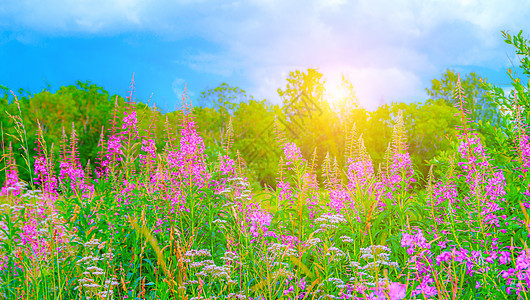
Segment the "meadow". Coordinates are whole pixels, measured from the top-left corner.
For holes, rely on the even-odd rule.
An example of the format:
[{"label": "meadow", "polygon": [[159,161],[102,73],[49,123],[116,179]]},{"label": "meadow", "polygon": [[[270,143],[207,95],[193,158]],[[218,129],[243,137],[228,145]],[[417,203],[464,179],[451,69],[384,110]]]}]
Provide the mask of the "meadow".
[{"label": "meadow", "polygon": [[[274,128],[274,146],[281,151],[275,188],[253,189],[242,154],[233,148],[235,138],[232,119],[227,120],[220,144],[214,151],[206,147],[185,91],[177,128],[166,119],[162,150],[159,146],[155,118],[147,129],[140,131],[138,115],[130,95],[123,116],[119,112],[117,99],[107,134],[101,132],[95,169],[80,163],[79,140],[74,125],[69,137],[64,130],[58,154],[44,137],[46,129],[38,122],[35,144],[37,156],[31,157],[28,136],[17,97],[13,94],[19,114],[9,114],[20,148],[16,149],[2,138],[5,179],[0,192],[0,299],[261,299],[530,299],[530,219],[527,211],[530,207],[530,149],[525,88],[516,80],[511,100],[515,101],[513,132],[516,138],[512,152],[515,159],[503,168],[494,165],[487,148],[472,126],[459,76],[454,91],[454,99],[458,108],[458,140],[453,142],[446,169],[438,170],[441,178],[435,178],[434,165],[430,166],[425,189],[414,189],[416,177],[409,153],[402,111],[398,112],[383,162],[376,167],[365,146],[365,137],[353,127],[347,136],[344,164],[328,153],[320,160],[316,148],[313,155],[304,158],[299,145],[291,140],[278,121]],[[30,181],[21,180],[21,167],[29,171]],[[513,42],[525,54],[520,34]],[[21,153],[24,165],[16,163]]]}]

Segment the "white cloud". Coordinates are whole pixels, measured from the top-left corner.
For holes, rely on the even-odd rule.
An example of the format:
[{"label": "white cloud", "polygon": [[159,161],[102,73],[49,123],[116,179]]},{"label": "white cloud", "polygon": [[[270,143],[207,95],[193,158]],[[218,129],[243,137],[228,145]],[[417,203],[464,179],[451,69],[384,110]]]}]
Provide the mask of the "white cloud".
[{"label": "white cloud", "polygon": [[375,110],[384,100],[384,103],[399,102],[403,101],[410,102],[415,102],[421,100],[422,95],[424,94],[419,77],[412,72],[396,68],[389,68],[385,69],[379,68],[364,68],[360,69],[350,69],[345,72],[350,79],[355,88],[356,94],[362,106],[369,110]]},{"label": "white cloud", "polygon": [[185,80],[181,78],[175,78],[172,83],[172,89],[174,93],[177,97],[177,99],[181,100],[184,93],[185,87],[186,87],[187,94],[190,98],[195,96],[195,94],[194,92],[187,89]]},{"label": "white cloud", "polygon": [[149,3],[148,1],[128,0],[117,0],[113,1],[97,0],[56,0],[42,1],[20,0],[7,0],[6,6],[11,8],[5,11],[5,15],[0,16],[11,20],[11,24],[15,27],[21,27],[49,34],[78,33],[94,33],[117,32],[131,28],[137,28],[142,25],[142,18],[149,17],[142,14]]},{"label": "white cloud", "polygon": [[[51,30],[100,32],[143,28],[154,30],[183,27],[192,32],[223,32],[225,36],[239,36],[241,32],[245,32],[245,26],[253,22],[261,33],[269,29],[269,33],[274,33],[278,28],[288,35],[301,29],[308,20],[320,19],[332,27],[343,24],[342,28],[335,28],[346,34],[359,31],[376,32],[384,30],[390,34],[401,33],[397,38],[418,36],[427,33],[437,26],[456,21],[463,21],[476,26],[485,33],[484,38],[504,26],[509,27],[528,25],[526,20],[530,7],[525,0],[504,1],[500,0],[428,0],[424,1],[410,0],[369,0],[349,1],[345,0],[285,1],[272,0],[234,1],[192,1],[138,0],[51,0],[47,1],[25,0],[4,0],[0,9],[0,14],[12,21],[13,25],[21,25],[39,31]],[[76,23],[80,25],[71,27],[66,26]],[[314,27],[307,27],[308,31],[313,31]],[[185,25],[199,25],[194,28]],[[312,26],[319,25],[311,21]],[[226,43],[234,42],[226,39]]]},{"label": "white cloud", "polygon": [[208,53],[201,51],[196,54],[186,54],[183,59],[175,60],[174,62],[188,67],[193,70],[201,73],[205,73],[219,75],[225,77],[229,77],[233,74],[235,69],[244,68],[239,61],[234,60],[229,56],[221,54]]}]

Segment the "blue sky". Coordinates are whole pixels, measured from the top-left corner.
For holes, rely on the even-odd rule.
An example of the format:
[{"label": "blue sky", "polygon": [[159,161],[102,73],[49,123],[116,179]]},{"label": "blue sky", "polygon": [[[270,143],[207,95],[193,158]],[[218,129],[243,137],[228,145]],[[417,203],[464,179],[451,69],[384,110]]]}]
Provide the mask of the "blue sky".
[{"label": "blue sky", "polygon": [[505,69],[518,62],[512,47],[504,43],[500,30],[515,34],[522,30],[527,37],[530,29],[530,5],[529,1],[417,0],[363,0],[357,1],[337,0],[319,1],[255,0],[251,1],[191,0],[164,1],[160,0],[54,0],[42,1],[20,0],[1,0],[0,6],[0,83],[16,92],[20,87],[33,93],[41,92],[49,82],[52,92],[65,85],[88,80],[114,94],[127,96],[133,72],[136,84],[135,97],[145,103],[153,93],[151,101],[165,112],[174,110],[181,105],[181,94],[186,82],[192,99],[197,100],[201,92],[225,82],[241,88],[258,100],[266,99],[272,103],[282,103],[276,89],[284,88],[290,71],[317,68],[330,83],[337,82],[342,73],[352,82],[360,104],[371,111],[383,102],[423,102],[426,98],[425,89],[448,68],[463,73],[476,72],[499,86],[508,87],[510,82]]}]

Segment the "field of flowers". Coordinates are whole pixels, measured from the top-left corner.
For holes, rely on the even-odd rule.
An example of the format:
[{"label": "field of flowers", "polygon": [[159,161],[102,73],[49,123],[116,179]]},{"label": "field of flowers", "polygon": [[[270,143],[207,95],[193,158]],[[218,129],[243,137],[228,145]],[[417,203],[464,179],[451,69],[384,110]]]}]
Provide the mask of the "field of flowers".
[{"label": "field of flowers", "polygon": [[[278,125],[278,144],[283,150],[276,190],[266,190],[260,194],[249,190],[242,159],[230,150],[232,125],[227,126],[221,153],[208,155],[184,96],[184,116],[176,132],[166,123],[166,148],[156,149],[152,132],[138,133],[136,114],[131,105],[124,116],[122,128],[113,127],[105,137],[102,131],[100,158],[94,175],[78,162],[75,130],[69,139],[64,136],[61,154],[53,154],[40,133],[37,146],[40,156],[26,162],[34,177],[30,185],[19,180],[11,146],[4,155],[8,177],[0,193],[0,299],[367,299],[528,299],[530,295],[530,221],[528,215],[530,145],[523,121],[518,117],[518,159],[510,176],[490,165],[486,149],[470,130],[466,113],[462,109],[458,149],[443,179],[433,179],[432,167],[426,192],[417,193],[412,190],[413,173],[400,115],[395,125],[385,164],[375,171],[362,139],[353,132],[348,147],[349,158],[346,166],[339,166],[329,155],[324,161],[323,182],[317,182],[315,157],[303,158],[296,144],[285,139]],[[24,127],[19,116],[11,116],[22,140],[26,139]],[[54,174],[52,165],[60,163],[60,174]],[[456,97],[463,102],[461,91],[456,89]]]}]

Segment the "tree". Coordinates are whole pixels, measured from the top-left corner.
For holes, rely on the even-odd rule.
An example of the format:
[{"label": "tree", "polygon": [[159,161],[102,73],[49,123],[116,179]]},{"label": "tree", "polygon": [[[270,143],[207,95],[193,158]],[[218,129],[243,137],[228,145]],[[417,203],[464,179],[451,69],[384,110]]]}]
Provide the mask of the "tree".
[{"label": "tree", "polygon": [[[464,108],[469,119],[472,121],[471,126],[477,133],[484,144],[495,152],[500,145],[494,141],[497,129],[506,129],[505,118],[501,113],[502,109],[491,97],[491,92],[486,83],[486,79],[481,78],[475,73],[471,73],[464,77],[460,76],[460,80],[466,104]],[[442,79],[433,79],[431,88],[426,89],[427,93],[431,98],[427,102],[443,100],[448,104],[460,111],[460,104],[453,94],[456,89],[458,74],[451,70],[447,70],[442,76]],[[494,154],[493,157],[496,161],[500,159],[499,155]]]},{"label": "tree", "polygon": [[[112,126],[109,122],[117,99],[118,109],[117,128],[121,128],[121,119],[126,108],[124,97],[114,95],[109,98],[109,93],[102,88],[88,81],[84,83],[78,81],[76,86],[72,85],[59,88],[58,92],[52,93],[45,89],[40,93],[19,98],[22,119],[26,132],[29,156],[32,168],[33,158],[38,155],[35,150],[36,144],[37,120],[43,125],[44,137],[48,147],[54,146],[54,157],[58,157],[62,138],[63,126],[67,136],[71,135],[73,123],[77,136],[80,163],[85,166],[89,159],[94,170],[94,163],[100,149],[97,147],[102,127],[106,128],[103,134],[108,135],[108,129]],[[8,119],[5,113],[0,118],[4,131],[5,145],[8,145],[9,141],[13,142],[13,149],[16,153],[22,144],[10,138],[8,134],[17,136],[12,120]],[[137,110],[137,116],[140,130],[146,130],[150,125],[143,119],[150,115],[151,111],[143,102],[136,104]],[[18,109],[12,100],[8,105],[8,98],[6,94],[7,88],[3,87],[5,95],[1,103],[4,107],[3,111],[8,112],[12,115],[19,115]],[[165,118],[159,114],[158,127],[159,136],[162,136]],[[30,177],[28,171],[20,167],[19,172],[21,179],[28,181]],[[25,167],[25,162],[21,157],[17,157],[17,164]],[[141,135],[144,131],[139,131]],[[5,174],[1,174],[3,179]]]},{"label": "tree", "polygon": [[499,126],[493,126],[490,124],[486,124],[493,150],[493,154],[496,159],[498,165],[509,172],[513,169],[510,163],[519,155],[515,150],[518,144],[517,139],[519,134],[518,129],[517,111],[519,106],[520,121],[527,125],[530,118],[530,42],[527,38],[523,37],[522,31],[513,36],[503,30],[502,34],[506,43],[515,47],[515,51],[519,59],[519,68],[523,70],[523,75],[527,75],[525,79],[519,78],[516,69],[508,69],[507,73],[512,82],[513,91],[507,95],[502,88],[489,83],[484,82],[484,87],[488,92],[486,96],[488,100],[494,102],[501,111],[507,114],[499,114]]},{"label": "tree", "polygon": [[234,135],[234,142],[233,149],[238,150],[245,161],[249,172],[252,177],[259,182],[261,186],[275,186],[278,167],[278,162],[282,153],[280,148],[276,147],[276,137],[274,131],[275,116],[283,117],[283,113],[280,109],[278,105],[272,105],[265,100],[257,101],[252,99],[246,103],[240,103],[234,115],[233,121]]},{"label": "tree", "polygon": [[324,92],[324,85],[325,81],[321,77],[324,76],[315,69],[308,69],[306,73],[298,70],[290,73],[287,79],[287,84],[284,90],[278,88],[278,94],[283,100],[283,110],[288,119],[287,121],[292,125],[290,129],[294,135],[299,135],[303,133],[303,127],[314,115],[322,112],[326,105],[323,98]]},{"label": "tree", "polygon": [[233,87],[226,83],[221,83],[219,86],[213,89],[208,89],[202,92],[199,100],[200,106],[205,106],[212,107],[220,113],[223,118],[227,118],[228,115],[233,115],[235,109],[238,104],[252,99],[252,97],[247,95],[245,90],[241,89],[238,87]]},{"label": "tree", "polygon": [[458,111],[454,106],[447,104],[444,100],[440,99],[436,101],[429,101],[426,103],[413,103],[409,104],[401,103],[395,103],[390,108],[392,119],[394,119],[400,109],[403,114],[403,119],[408,145],[408,149],[415,171],[421,173],[422,182],[418,182],[422,188],[425,187],[427,175],[430,167],[429,161],[444,151],[452,150],[452,143],[456,138],[456,126],[460,120],[455,115]]},{"label": "tree", "polygon": [[317,163],[320,165],[327,153],[339,159],[341,158],[340,154],[344,146],[341,142],[341,137],[344,132],[337,114],[332,111],[329,103],[325,101],[324,88],[325,81],[322,74],[315,69],[309,69],[305,72],[297,71],[290,72],[285,89],[278,89],[278,93],[283,100],[283,110],[286,120],[280,120],[283,125],[291,140],[297,143],[304,157],[309,158],[313,153],[316,147],[317,153]]},{"label": "tree", "polygon": [[223,83],[218,87],[204,91],[199,102],[212,107],[195,107],[194,112],[199,131],[204,139],[206,147],[215,152],[220,150],[221,140],[226,138],[226,128],[231,117],[233,133],[232,157],[238,150],[247,167],[247,177],[255,184],[274,186],[277,166],[281,150],[274,147],[275,141],[273,129],[275,115],[281,115],[282,113],[277,105],[272,105],[265,100],[257,101],[251,96],[247,95],[245,90]]}]

